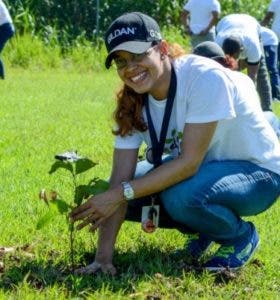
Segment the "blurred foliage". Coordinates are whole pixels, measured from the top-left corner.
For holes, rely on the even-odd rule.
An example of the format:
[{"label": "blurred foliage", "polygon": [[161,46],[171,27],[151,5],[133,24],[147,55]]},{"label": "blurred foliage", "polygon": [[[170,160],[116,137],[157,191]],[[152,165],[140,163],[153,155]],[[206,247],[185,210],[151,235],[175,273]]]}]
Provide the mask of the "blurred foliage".
[{"label": "blurred foliage", "polygon": [[[62,0],[4,0],[9,8],[17,30],[18,34],[29,33],[41,37],[45,43],[58,43],[66,48],[78,39],[84,39],[96,42],[104,33],[111,21],[124,12],[135,11],[142,11],[152,16],[159,22],[161,26],[167,26],[172,25],[178,27],[180,26],[180,14],[183,6],[186,0],[161,0],[157,1],[151,0],[144,0],[140,1],[130,0]],[[258,19],[262,19],[266,10],[270,0],[256,0],[252,1],[246,0],[221,0],[222,15],[237,12],[250,14],[254,16]]]}]

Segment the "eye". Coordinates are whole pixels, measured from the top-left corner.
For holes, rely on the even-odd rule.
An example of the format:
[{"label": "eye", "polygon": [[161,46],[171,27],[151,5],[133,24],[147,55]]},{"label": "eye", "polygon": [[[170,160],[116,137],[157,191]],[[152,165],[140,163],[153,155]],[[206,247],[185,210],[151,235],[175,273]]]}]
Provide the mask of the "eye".
[{"label": "eye", "polygon": [[115,62],[117,68],[120,69],[126,66],[127,65],[127,61],[123,58],[119,57],[115,57],[117,58],[114,58],[114,62]]},{"label": "eye", "polygon": [[139,61],[143,59],[146,55],[146,52],[138,54],[136,54],[133,55],[134,57],[133,56],[134,60]]}]

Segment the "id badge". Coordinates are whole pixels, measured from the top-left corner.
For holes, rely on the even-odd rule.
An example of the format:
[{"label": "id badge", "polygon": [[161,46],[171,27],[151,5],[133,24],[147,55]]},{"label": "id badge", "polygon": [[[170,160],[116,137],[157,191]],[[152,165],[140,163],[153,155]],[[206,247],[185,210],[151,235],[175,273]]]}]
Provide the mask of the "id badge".
[{"label": "id badge", "polygon": [[142,209],[142,214],[141,218],[142,228],[145,232],[150,233],[154,232],[158,226],[159,222],[159,213],[160,209],[159,205],[154,205],[150,206],[143,206]]}]

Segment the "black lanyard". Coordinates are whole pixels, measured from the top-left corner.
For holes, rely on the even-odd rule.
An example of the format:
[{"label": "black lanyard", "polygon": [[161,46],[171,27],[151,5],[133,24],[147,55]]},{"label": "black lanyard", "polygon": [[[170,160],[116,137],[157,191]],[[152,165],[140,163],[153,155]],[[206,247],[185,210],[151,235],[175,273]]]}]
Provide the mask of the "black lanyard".
[{"label": "black lanyard", "polygon": [[166,106],[165,109],[160,133],[160,137],[159,141],[158,141],[155,129],[152,120],[149,105],[148,96],[146,93],[145,106],[148,124],[152,145],[152,161],[155,168],[162,164],[162,156],[164,149],[165,141],[171,114],[176,92],[177,85],[177,81],[175,71],[172,65],[171,72],[171,77]]}]

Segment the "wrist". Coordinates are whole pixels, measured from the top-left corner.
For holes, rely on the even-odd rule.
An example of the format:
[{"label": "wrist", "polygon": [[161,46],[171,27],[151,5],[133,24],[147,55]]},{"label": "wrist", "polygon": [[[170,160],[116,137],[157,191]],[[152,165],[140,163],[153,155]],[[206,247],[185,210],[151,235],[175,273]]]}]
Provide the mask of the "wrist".
[{"label": "wrist", "polygon": [[127,201],[133,200],[135,196],[134,190],[130,183],[128,182],[122,182],[121,185],[122,185],[123,193],[123,198]]}]

